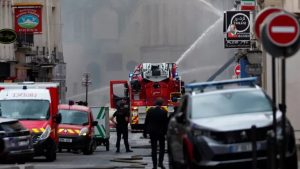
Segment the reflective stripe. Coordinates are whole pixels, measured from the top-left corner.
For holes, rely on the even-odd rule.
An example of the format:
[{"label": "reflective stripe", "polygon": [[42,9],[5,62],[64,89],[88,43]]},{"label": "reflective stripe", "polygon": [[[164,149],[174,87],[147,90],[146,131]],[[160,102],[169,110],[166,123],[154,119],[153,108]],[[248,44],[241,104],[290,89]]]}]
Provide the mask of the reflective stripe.
[{"label": "reflective stripe", "polygon": [[60,128],[58,131],[58,133],[64,133],[75,134],[79,134],[80,132],[80,130],[76,129],[68,129]]},{"label": "reflective stripe", "polygon": [[75,132],[71,129],[67,129],[69,133],[74,134]]},{"label": "reflective stripe", "polygon": [[133,118],[132,116],[132,124],[138,124],[138,116],[134,116]]},{"label": "reflective stripe", "polygon": [[34,128],[31,130],[35,133],[40,133],[40,131],[38,129]]},{"label": "reflective stripe", "polygon": [[40,131],[43,132],[46,130],[44,128],[40,128]]}]

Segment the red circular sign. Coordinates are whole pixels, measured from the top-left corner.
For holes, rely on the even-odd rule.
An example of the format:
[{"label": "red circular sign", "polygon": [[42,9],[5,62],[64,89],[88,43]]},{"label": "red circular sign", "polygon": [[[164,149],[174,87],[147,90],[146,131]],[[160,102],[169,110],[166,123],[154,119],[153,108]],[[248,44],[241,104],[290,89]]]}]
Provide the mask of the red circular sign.
[{"label": "red circular sign", "polygon": [[296,18],[286,13],[280,13],[273,16],[267,26],[267,35],[272,43],[273,43],[278,46],[282,47],[286,47],[293,44],[298,40],[299,36],[299,24]]},{"label": "red circular sign", "polygon": [[270,8],[266,8],[260,12],[257,16],[255,20],[254,28],[255,34],[258,40],[259,38],[260,40],[260,25],[262,24],[266,17],[267,17],[271,14],[274,13],[283,11],[281,10],[283,9],[268,7]]},{"label": "red circular sign", "polygon": [[234,69],[234,72],[236,76],[239,76],[241,71],[240,68],[240,64],[237,64]]}]

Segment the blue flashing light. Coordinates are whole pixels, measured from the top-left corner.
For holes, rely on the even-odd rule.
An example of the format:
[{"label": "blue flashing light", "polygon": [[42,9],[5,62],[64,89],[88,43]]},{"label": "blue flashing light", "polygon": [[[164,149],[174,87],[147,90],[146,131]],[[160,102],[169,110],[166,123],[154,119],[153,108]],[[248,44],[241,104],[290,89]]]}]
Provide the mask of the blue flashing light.
[{"label": "blue flashing light", "polygon": [[205,89],[207,87],[212,87],[214,86],[218,88],[219,87],[225,85],[233,84],[250,85],[255,85],[257,80],[257,77],[251,77],[249,78],[234,79],[230,80],[217,81],[207,82],[203,82],[187,84],[185,87],[192,90],[196,89],[201,90]]},{"label": "blue flashing light", "polygon": [[129,73],[129,77],[132,77],[133,75],[133,73]]}]

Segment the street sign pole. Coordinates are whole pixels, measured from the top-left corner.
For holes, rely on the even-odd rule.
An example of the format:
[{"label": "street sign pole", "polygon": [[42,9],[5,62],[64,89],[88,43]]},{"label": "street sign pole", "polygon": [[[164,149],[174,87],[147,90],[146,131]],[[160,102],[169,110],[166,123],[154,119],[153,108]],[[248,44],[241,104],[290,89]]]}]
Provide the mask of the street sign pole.
[{"label": "street sign pole", "polygon": [[282,91],[282,102],[283,103],[279,104],[279,109],[281,110],[282,114],[282,133],[283,137],[282,141],[280,157],[280,169],[285,169],[285,161],[286,157],[285,153],[286,147],[286,129],[285,131],[286,125],[286,62],[285,58],[282,58],[281,62],[282,70],[281,69],[282,75],[282,85],[281,83]]},{"label": "street sign pole", "polygon": [[274,136],[273,134],[274,140],[274,144],[272,150],[274,151],[271,155],[271,166],[272,168],[270,169],[277,169],[277,135],[277,122],[276,115],[277,110],[276,106],[277,102],[276,89],[276,58],[274,57],[270,58],[272,59],[272,89],[273,105],[272,109],[273,113],[273,128]]},{"label": "street sign pole", "polygon": [[82,85],[85,86],[86,91],[86,95],[85,102],[87,106],[88,104],[88,86],[92,83],[90,79],[90,74],[88,73],[84,73],[82,81]]},{"label": "street sign pole", "polygon": [[[272,78],[273,88],[272,92],[273,94],[273,98],[276,104],[276,88],[273,86],[276,86],[276,72],[275,68],[276,58],[281,58],[281,102],[278,106],[282,114],[281,122],[281,126],[282,134],[281,132],[282,139],[278,142],[280,142],[280,160],[279,169],[285,169],[286,160],[286,145],[287,141],[286,134],[286,109],[287,111],[286,100],[286,58],[291,56],[295,54],[298,50],[300,46],[300,40],[299,36],[300,32],[299,27],[299,21],[293,15],[283,11],[274,13],[267,17],[261,26],[259,31],[259,35],[261,35],[261,39],[264,48],[267,52],[271,54],[272,58]],[[276,122],[276,110],[277,109],[273,108],[274,117],[273,118],[274,122]],[[274,123],[274,130],[276,131]],[[276,162],[276,155],[275,160]],[[276,169],[278,168],[275,166]]]}]

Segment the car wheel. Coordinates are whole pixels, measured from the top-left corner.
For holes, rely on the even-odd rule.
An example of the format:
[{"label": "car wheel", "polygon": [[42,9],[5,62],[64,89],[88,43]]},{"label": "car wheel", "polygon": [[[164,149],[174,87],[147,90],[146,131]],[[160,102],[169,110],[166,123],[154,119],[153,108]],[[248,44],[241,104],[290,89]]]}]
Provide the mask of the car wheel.
[{"label": "car wheel", "polygon": [[85,147],[83,150],[83,154],[85,155],[89,155],[93,153],[93,141],[90,141]]},{"label": "car wheel", "polygon": [[108,138],[105,143],[106,149],[106,151],[109,151],[110,145]]},{"label": "car wheel", "polygon": [[296,150],[291,157],[287,158],[286,163],[286,168],[289,169],[298,169],[298,160]]},{"label": "car wheel", "polygon": [[25,164],[26,162],[26,160],[20,160],[16,162],[18,163],[16,164]]},{"label": "car wheel", "polygon": [[46,159],[47,161],[51,162],[56,160],[56,146],[54,142],[53,144],[49,146],[49,147],[46,151],[46,155],[45,153]]}]

